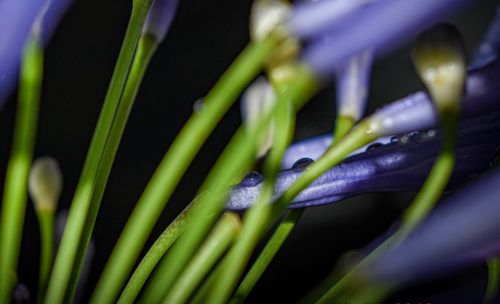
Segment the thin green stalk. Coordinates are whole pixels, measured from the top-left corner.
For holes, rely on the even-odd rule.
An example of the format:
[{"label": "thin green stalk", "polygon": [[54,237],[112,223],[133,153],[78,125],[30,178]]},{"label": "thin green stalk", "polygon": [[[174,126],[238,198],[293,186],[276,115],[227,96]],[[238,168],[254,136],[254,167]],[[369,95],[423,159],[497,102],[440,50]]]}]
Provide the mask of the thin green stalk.
[{"label": "thin green stalk", "polygon": [[491,303],[498,293],[498,289],[500,281],[500,259],[496,258],[492,258],[487,260],[488,280],[486,290],[484,296],[483,303]]},{"label": "thin green stalk", "polygon": [[[442,149],[435,162],[424,184],[414,200],[403,216],[402,224],[398,231],[364,259],[361,263],[356,266],[345,276],[337,283],[330,288],[320,299],[317,303],[328,303],[337,301],[349,294],[356,285],[357,276],[365,267],[371,263],[386,249],[400,242],[416,227],[422,222],[429,213],[444,191],[453,171],[455,160],[456,133],[458,121],[458,116],[456,112],[448,112],[443,114],[441,119],[444,130],[444,141]],[[384,292],[380,286],[375,293],[368,285],[368,289],[363,295],[365,300],[371,300],[375,302],[388,294],[390,289],[395,288],[391,283]],[[368,299],[368,296],[372,296],[376,298]]]},{"label": "thin green stalk", "polygon": [[156,38],[147,34],[142,34],[139,40],[129,74],[112,124],[96,177],[94,192],[91,199],[88,217],[87,217],[78,249],[67,293],[65,302],[71,302],[74,296],[78,281],[79,275],[84,259],[102,199],[112,167],[116,154],[132,108],[144,76],[151,59],[157,49],[158,43]]},{"label": "thin green stalk", "polygon": [[191,117],[167,152],[147,186],[137,204],[124,229],[99,280],[98,286],[92,297],[92,303],[105,298],[113,300],[127,278],[146,240],[179,181],[182,176],[205,141],[222,117],[227,111],[247,83],[256,76],[265,60],[279,42],[279,39],[269,39],[257,44],[250,44],[229,68],[206,97],[202,109]]},{"label": "thin green stalk", "polygon": [[231,301],[232,304],[243,303],[259,279],[287,238],[293,229],[303,213],[304,209],[295,209],[290,211],[289,211],[274,233],[271,238],[262,251],[259,256],[250,269],[236,291],[235,295]]},{"label": "thin green stalk", "polygon": [[38,289],[37,296],[37,303],[41,303],[43,299],[53,261],[53,253],[55,244],[54,241],[54,210],[41,210],[37,212],[37,215],[39,223],[41,246],[40,264]]},{"label": "thin green stalk", "polygon": [[[242,177],[244,173],[248,171],[255,157],[255,151],[257,138],[267,128],[273,111],[258,120],[256,132],[249,132],[243,128],[239,130],[228,145],[208,176],[201,188],[201,192],[211,194],[205,195],[200,199],[198,210],[193,210],[192,216],[189,217],[186,225],[191,228],[186,231],[173,247],[171,252],[165,261],[169,270],[164,279],[163,289],[168,290],[185,266],[213,224],[214,216],[223,211],[227,188],[237,179]],[[303,70],[295,85],[289,88],[294,92],[290,96],[296,96],[295,100],[303,101],[308,100],[308,98],[316,88],[316,81],[311,74]],[[156,303],[146,293],[143,300],[146,303]]]},{"label": "thin green stalk", "polygon": [[190,301],[190,304],[205,304],[206,299],[211,289],[220,269],[220,262],[219,265],[217,265],[213,271],[211,271],[209,275],[205,280],[201,286],[197,290],[193,297]]},{"label": "thin green stalk", "polygon": [[185,303],[193,292],[210,270],[229,247],[238,234],[241,227],[241,222],[238,215],[227,212],[222,217],[217,225],[204,242],[200,249],[187,266],[184,272],[173,286],[171,291],[162,302],[166,304],[171,303]]},{"label": "thin green stalk", "polygon": [[229,299],[255,247],[266,230],[271,209],[268,203],[271,199],[274,192],[275,179],[280,167],[282,157],[292,139],[295,121],[295,111],[292,105],[292,101],[288,95],[288,89],[276,85],[278,98],[276,112],[274,116],[274,121],[276,128],[280,132],[276,132],[271,152],[264,165],[264,182],[263,189],[257,202],[249,209],[245,215],[242,230],[238,238],[233,246],[223,260],[220,266],[220,271],[215,281],[212,289],[207,300],[208,303],[225,303]]},{"label": "thin green stalk", "polygon": [[75,282],[73,271],[79,272],[79,263],[74,267],[82,239],[88,232],[84,231],[96,185],[99,168],[114,119],[116,111],[120,103],[120,99],[129,71],[146,16],[153,0],[135,0],[133,6],[130,20],[115,68],[94,133],[86,158],[84,166],[73,199],[69,213],[67,222],[55,262],[44,303],[57,304],[69,299],[67,292],[73,293],[74,287],[69,285]]},{"label": "thin green stalk", "polygon": [[335,130],[334,135],[334,140],[338,141],[342,138],[349,132],[356,122],[356,121],[353,117],[347,116],[338,116],[336,120]]},{"label": "thin green stalk", "polygon": [[[289,211],[276,230],[243,280],[235,293],[234,297],[231,301],[231,303],[243,303],[261,276],[296,225],[300,218],[303,212],[303,209]],[[349,117],[341,116],[337,120],[334,139],[338,141],[353,127],[355,121]]]},{"label": "thin green stalk", "polygon": [[36,135],[40,95],[43,71],[43,50],[37,38],[31,37],[25,46],[21,66],[17,113],[12,150],[7,168],[0,222],[0,303],[9,303],[14,285],[13,274],[16,275],[26,206],[28,177],[31,166]]},{"label": "thin green stalk", "polygon": [[458,114],[455,112],[448,112],[443,114],[441,119],[444,130],[444,141],[442,149],[431,170],[425,182],[412,203],[405,212],[402,219],[402,225],[399,230],[402,233],[407,234],[413,230],[427,216],[441,196],[447,185],[453,171],[455,160],[456,135],[458,123]]},{"label": "thin green stalk", "polygon": [[134,303],[140,291],[158,263],[167,251],[183,232],[185,228],[186,217],[194,206],[190,203],[184,210],[162,233],[149,250],[135,270],[120,296],[117,302],[121,304]]}]

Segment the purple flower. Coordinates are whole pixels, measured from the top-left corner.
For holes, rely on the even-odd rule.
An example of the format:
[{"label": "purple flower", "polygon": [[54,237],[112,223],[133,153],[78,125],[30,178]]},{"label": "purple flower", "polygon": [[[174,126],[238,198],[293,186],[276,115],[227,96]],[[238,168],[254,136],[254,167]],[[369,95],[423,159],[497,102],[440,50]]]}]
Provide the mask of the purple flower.
[{"label": "purple flower", "polygon": [[0,2],[0,28],[3,32],[0,36],[0,110],[15,82],[17,71],[25,41],[31,33],[37,34],[43,43],[47,43],[52,35],[57,24],[62,16],[69,6],[71,2],[70,0],[5,0]]},{"label": "purple flower", "polygon": [[[442,140],[440,131],[431,130],[423,132],[406,134],[400,137],[387,138],[383,141],[378,141],[366,147],[365,151],[353,155],[321,176],[295,198],[292,203],[291,208],[301,208],[330,203],[367,192],[398,191],[417,191],[427,176],[439,151]],[[467,180],[471,176],[487,170],[500,147],[500,139],[497,135],[500,131],[500,114],[490,114],[463,122],[459,131],[459,138],[457,150],[457,163],[449,188]],[[229,195],[227,208],[237,210],[249,208],[259,195],[262,187],[262,179],[259,174],[253,173],[243,180],[241,184],[233,188]],[[291,169],[279,173],[275,187],[275,197],[279,196],[296,180],[313,160],[301,158]]]},{"label": "purple flower", "polygon": [[163,40],[167,32],[174,17],[177,6],[178,0],[154,0],[153,4],[150,9],[145,23],[143,27],[143,34],[147,34],[152,36],[156,38],[159,42]]},{"label": "purple flower", "polygon": [[500,192],[500,171],[497,170],[481,178],[466,188],[458,192],[444,202],[409,237],[398,246],[384,253],[364,271],[364,275],[371,280],[394,283],[414,279],[457,264],[482,259],[499,252],[500,236],[500,205],[498,199]]},{"label": "purple flower", "polygon": [[[356,1],[323,1],[297,6],[288,24],[289,29],[292,34],[301,38],[311,40],[311,44],[304,50],[303,59],[317,74],[324,77],[332,74],[336,66],[350,58],[354,55],[370,49],[380,54],[394,48],[411,39],[421,31],[439,21],[444,17],[467,4],[475,2],[471,0],[421,0],[417,1],[405,0],[389,0],[365,1],[360,0]],[[343,10],[337,7],[342,5]]]}]

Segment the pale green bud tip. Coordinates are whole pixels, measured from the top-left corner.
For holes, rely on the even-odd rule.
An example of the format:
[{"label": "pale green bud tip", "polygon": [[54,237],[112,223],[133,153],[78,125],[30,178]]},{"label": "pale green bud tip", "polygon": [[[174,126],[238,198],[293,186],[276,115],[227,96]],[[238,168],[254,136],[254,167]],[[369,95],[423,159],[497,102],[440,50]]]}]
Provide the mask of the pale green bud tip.
[{"label": "pale green bud tip", "polygon": [[284,22],[288,20],[291,15],[292,10],[290,4],[281,0],[256,0],[253,5],[250,20],[250,34],[253,41],[261,41],[268,37],[269,35],[280,27],[283,27]]},{"label": "pale green bud tip", "polygon": [[413,51],[413,58],[414,64],[419,75],[428,89],[431,96],[439,111],[450,110],[456,111],[459,107],[459,103],[464,90],[465,80],[467,71],[465,49],[462,38],[458,30],[453,26],[449,24],[439,24],[422,33],[417,39]]},{"label": "pale green bud tip", "polygon": [[[264,116],[272,109],[274,104],[276,101],[276,96],[272,87],[265,78],[261,77],[249,86],[243,95],[241,101],[241,110],[242,120],[250,130],[256,130],[260,118]],[[257,149],[257,158],[265,155],[272,145],[274,137],[274,125],[272,122],[271,124],[259,141]]]},{"label": "pale green bud tip", "polygon": [[31,198],[34,203],[37,212],[44,211],[54,211],[56,208],[62,188],[62,173],[56,160],[50,157],[43,157],[34,161],[30,172],[29,181],[29,191]]}]

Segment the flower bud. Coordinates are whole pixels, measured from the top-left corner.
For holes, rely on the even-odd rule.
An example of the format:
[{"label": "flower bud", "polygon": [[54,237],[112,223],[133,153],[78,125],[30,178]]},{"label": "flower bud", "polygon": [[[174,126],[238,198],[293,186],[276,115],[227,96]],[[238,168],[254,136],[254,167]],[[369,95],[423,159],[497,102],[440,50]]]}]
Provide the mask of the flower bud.
[{"label": "flower bud", "polygon": [[168,30],[175,15],[176,10],[178,1],[176,0],[154,0],[154,1],[150,9],[142,31],[143,35],[150,35],[155,38],[160,43],[164,38]]},{"label": "flower bud", "polygon": [[434,103],[439,111],[448,110],[457,111],[464,89],[466,74],[467,71],[465,50],[463,41],[459,32],[456,28],[448,24],[439,24],[419,35],[415,43],[413,51],[413,59],[416,70],[427,88],[431,96]]},{"label": "flower bud", "polygon": [[43,157],[36,160],[33,164],[30,172],[29,181],[29,192],[35,206],[36,212],[45,211],[52,211],[56,209],[57,204],[62,188],[62,175],[58,164],[56,160],[50,157]]}]

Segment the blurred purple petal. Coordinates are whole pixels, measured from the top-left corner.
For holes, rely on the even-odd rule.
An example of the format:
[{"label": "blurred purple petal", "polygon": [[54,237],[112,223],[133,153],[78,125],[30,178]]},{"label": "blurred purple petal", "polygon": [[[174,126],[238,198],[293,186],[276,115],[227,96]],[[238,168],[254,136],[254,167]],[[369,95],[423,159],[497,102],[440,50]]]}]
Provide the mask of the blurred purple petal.
[{"label": "blurred purple petal", "polygon": [[[374,143],[366,148],[366,151],[349,157],[345,161],[331,169],[317,179],[293,200],[291,208],[300,208],[320,205],[334,202],[363,193],[372,192],[399,191],[418,191],[428,174],[440,149],[442,137],[439,131],[432,131],[408,134],[386,143]],[[500,147],[500,114],[491,114],[463,122],[459,131],[456,166],[449,186],[453,187],[474,175],[487,170]],[[239,210],[247,208],[252,205],[260,193],[263,181],[252,176],[244,179],[240,185],[234,187],[230,193],[227,205],[228,209]],[[306,169],[308,164],[306,160],[302,159],[290,169],[282,172],[278,175],[275,187],[275,198],[284,192],[302,173]]]},{"label": "blurred purple petal", "polygon": [[466,258],[480,257],[496,250],[500,241],[500,203],[498,199],[500,195],[500,170],[496,171],[482,177],[466,188],[458,192],[448,199],[430,215],[428,219],[404,241],[397,247],[383,254],[365,271],[365,275],[372,280],[391,282],[401,282],[432,273],[437,269],[441,269]]},{"label": "blurred purple petal", "polygon": [[32,25],[37,13],[43,4],[43,0],[4,0],[0,2],[0,27],[1,31],[0,40],[0,110],[15,82],[21,53],[25,42],[31,30]]},{"label": "blurred purple petal", "polygon": [[24,43],[34,28],[41,36],[42,41],[46,44],[52,35],[57,24],[71,2],[70,0],[4,0],[0,2],[0,28],[2,32],[0,36],[0,110],[17,80],[17,72],[24,44]]},{"label": "blurred purple petal", "polygon": [[[373,49],[378,54],[382,53],[395,48],[414,37],[418,33],[449,15],[466,4],[475,2],[471,0],[421,0],[417,1],[407,0],[380,0],[367,5],[363,6],[343,18],[332,20],[328,26],[322,26],[310,32],[302,32],[300,25],[294,23],[296,19],[292,18],[289,25],[293,34],[303,37],[305,35],[319,35],[304,51],[303,59],[319,76],[328,76],[332,74],[336,66],[354,55],[369,49]],[[306,9],[306,5],[302,8],[297,8],[296,16],[300,15],[300,9]],[[315,24],[315,19],[310,17],[309,24]],[[323,5],[322,1],[316,5]]]},{"label": "blurred purple petal", "polygon": [[147,34],[151,35],[156,38],[159,42],[163,40],[167,32],[174,17],[177,6],[178,0],[154,0],[153,4],[150,9],[145,23],[143,27],[143,34]]}]

